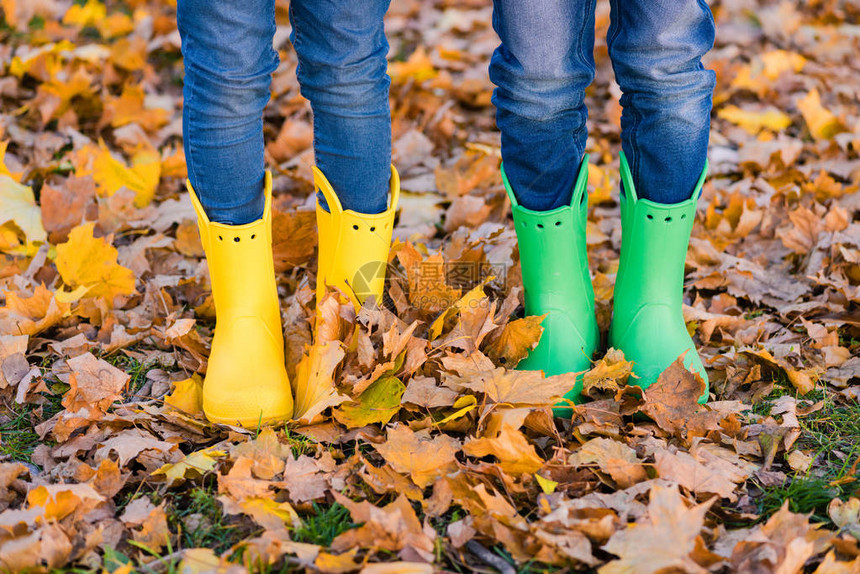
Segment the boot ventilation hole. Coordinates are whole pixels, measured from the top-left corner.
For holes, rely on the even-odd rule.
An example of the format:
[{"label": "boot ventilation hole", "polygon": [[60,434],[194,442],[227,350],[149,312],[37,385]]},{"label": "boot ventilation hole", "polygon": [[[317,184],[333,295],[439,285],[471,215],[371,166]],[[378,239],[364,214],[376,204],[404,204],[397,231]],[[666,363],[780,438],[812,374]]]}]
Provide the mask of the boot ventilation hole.
[{"label": "boot ventilation hole", "polygon": [[359,228],[360,227],[356,224],[354,224],[353,227],[354,230],[358,230]]},{"label": "boot ventilation hole", "polygon": [[[667,215],[664,219],[665,222],[670,222],[672,221],[672,217]],[[647,214],[646,216],[648,220],[653,220],[654,218],[652,214]],[[679,219],[684,219],[686,218],[686,214],[682,214]]]},{"label": "boot ventilation hole", "polygon": [[376,227],[375,229],[375,227],[370,227],[370,231],[373,232],[375,232]]},{"label": "boot ventilation hole", "polygon": [[219,240],[223,241],[223,237],[219,235],[218,238]]}]

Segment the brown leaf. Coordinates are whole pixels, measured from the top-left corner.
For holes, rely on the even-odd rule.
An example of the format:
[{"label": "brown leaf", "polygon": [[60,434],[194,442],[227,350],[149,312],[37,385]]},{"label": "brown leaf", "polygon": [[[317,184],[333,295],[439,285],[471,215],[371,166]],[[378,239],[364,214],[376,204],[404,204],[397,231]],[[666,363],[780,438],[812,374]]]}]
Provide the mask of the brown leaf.
[{"label": "brown leaf", "polygon": [[397,472],[409,474],[415,484],[422,488],[426,488],[438,478],[456,468],[455,454],[459,451],[459,442],[445,434],[431,439],[428,431],[413,432],[407,425],[397,425],[387,431],[387,440],[374,446],[380,454]]},{"label": "brown leaf", "polygon": [[367,502],[357,503],[335,491],[335,500],[349,509],[352,520],[362,526],[346,531],[335,538],[331,546],[334,551],[339,552],[355,547],[371,548],[397,553],[402,557],[414,556],[432,562],[433,556],[434,542],[436,535],[432,529],[424,530],[406,496],[400,496],[393,502],[381,508]]},{"label": "brown leaf", "polygon": [[701,574],[708,572],[696,563],[691,557],[704,524],[704,517],[714,500],[688,508],[676,487],[665,487],[655,484],[651,490],[647,518],[613,535],[603,549],[619,557],[598,569],[599,574],[618,574],[634,572],[644,574],[674,571]]},{"label": "brown leaf", "polygon": [[627,488],[638,482],[644,481],[648,478],[642,463],[638,458],[634,450],[622,442],[606,438],[594,438],[585,443],[569,457],[568,462],[575,466],[596,463],[602,471],[610,475],[620,488]]},{"label": "brown leaf", "polygon": [[702,378],[684,367],[683,357],[679,357],[660,376],[657,381],[644,390],[645,405],[639,410],[654,420],[661,429],[674,434],[683,435],[703,435],[706,431],[717,429],[722,416],[717,412],[710,411],[698,403],[698,399],[704,394],[706,386]]},{"label": "brown leaf", "polygon": [[544,460],[539,457],[535,449],[522,433],[508,425],[503,425],[500,433],[494,437],[484,437],[476,439],[468,439],[463,447],[463,451],[470,456],[481,457],[492,455],[498,459],[500,468],[505,472],[512,474],[533,473],[540,469],[544,464]]},{"label": "brown leaf", "polygon": [[715,494],[733,501],[737,498],[734,493],[736,486],[732,479],[738,476],[733,473],[727,477],[723,468],[716,468],[705,466],[690,455],[683,452],[672,453],[667,450],[657,450],[655,454],[655,468],[661,478],[676,482],[685,488],[697,494]]},{"label": "brown leaf", "polygon": [[536,347],[543,331],[541,323],[545,316],[531,316],[512,321],[503,327],[498,337],[486,347],[485,351],[488,356],[495,361],[503,363],[507,368],[513,368]]}]

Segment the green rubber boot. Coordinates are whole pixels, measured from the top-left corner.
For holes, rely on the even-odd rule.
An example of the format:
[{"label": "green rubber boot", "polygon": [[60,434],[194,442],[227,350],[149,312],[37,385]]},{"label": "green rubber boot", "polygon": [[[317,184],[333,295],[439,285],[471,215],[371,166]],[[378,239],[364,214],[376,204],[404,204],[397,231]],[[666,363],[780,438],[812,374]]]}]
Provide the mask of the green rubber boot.
[{"label": "green rubber boot", "polygon": [[[598,344],[599,335],[594,308],[594,295],[588,267],[586,243],[588,156],[584,156],[570,204],[543,213],[529,210],[519,205],[502,166],[502,177],[512,205],[513,216],[518,242],[524,289],[526,316],[547,315],[541,324],[544,329],[540,342],[516,368],[523,370],[542,370],[546,376],[572,372],[583,372],[591,369],[591,357]],[[579,403],[582,387],[582,376],[564,397]],[[571,416],[568,403],[561,403],[554,409],[556,416]]]},{"label": "green rubber boot", "polygon": [[628,163],[622,151],[620,162],[624,193],[621,198],[622,242],[620,260],[614,291],[614,307],[609,339],[609,345],[623,351],[626,359],[634,362],[633,371],[639,378],[630,382],[645,389],[657,380],[660,374],[684,352],[684,365],[705,379],[706,389],[699,402],[704,403],[708,398],[707,375],[684,322],[682,306],[685,260],[699,195],[706,176],[706,165],[690,198],[680,203],[667,205],[638,198]]}]

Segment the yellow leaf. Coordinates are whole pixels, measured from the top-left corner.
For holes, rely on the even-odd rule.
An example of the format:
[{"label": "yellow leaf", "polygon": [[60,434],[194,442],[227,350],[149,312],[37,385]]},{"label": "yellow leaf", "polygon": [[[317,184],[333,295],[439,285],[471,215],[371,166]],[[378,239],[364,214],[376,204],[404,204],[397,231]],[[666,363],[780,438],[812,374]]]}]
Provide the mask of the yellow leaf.
[{"label": "yellow leaf", "polygon": [[249,497],[238,502],[238,504],[242,512],[252,517],[255,522],[268,529],[275,529],[282,528],[286,525],[293,527],[299,527],[302,523],[300,517],[292,506],[287,502],[277,502],[271,498],[265,497]]},{"label": "yellow leaf", "polygon": [[59,520],[71,514],[86,500],[98,502],[103,501],[104,497],[99,494],[90,484],[55,484],[51,485],[42,485],[30,491],[27,496],[28,504],[32,507],[43,507],[45,518]]},{"label": "yellow leaf", "polygon": [[103,238],[94,238],[93,233],[94,223],[87,223],[72,230],[66,243],[57,246],[56,266],[65,284],[75,289],[80,286],[91,286],[88,295],[92,297],[103,297],[109,304],[117,295],[129,295],[134,292],[135,278],[131,270],[117,264],[118,251]]},{"label": "yellow leaf", "polygon": [[464,416],[469,412],[473,410],[477,407],[477,400],[475,396],[471,395],[466,395],[458,398],[454,403],[453,408],[456,409],[453,413],[438,421],[437,425],[443,425],[458,419]]},{"label": "yellow leaf", "polygon": [[783,50],[772,50],[761,55],[761,59],[763,63],[763,72],[764,76],[771,80],[775,80],[786,71],[801,72],[807,60],[800,54]]},{"label": "yellow leaf", "polygon": [[542,491],[546,494],[552,494],[555,490],[559,483],[550,479],[548,479],[538,474],[534,474],[536,480]]},{"label": "yellow leaf", "polygon": [[330,341],[324,344],[315,343],[299,362],[297,369],[297,374],[292,383],[295,400],[294,409],[294,420],[311,421],[329,406],[337,405],[350,398],[338,393],[333,380],[334,371],[346,354],[339,341]]},{"label": "yellow leaf", "polygon": [[202,393],[203,381],[199,375],[195,373],[191,378],[176,382],[173,392],[164,397],[165,404],[169,405],[188,415],[198,415],[202,414]]},{"label": "yellow leaf", "polygon": [[5,293],[6,297],[6,305],[0,309],[0,334],[35,335],[53,326],[69,314],[70,308],[68,304],[56,300],[53,293],[42,284],[35,289],[32,296],[25,298],[11,291]]},{"label": "yellow leaf", "polygon": [[75,70],[67,80],[64,74],[63,79],[53,78],[37,87],[39,95],[47,100],[54,100],[52,104],[39,107],[43,122],[60,117],[72,107],[72,101],[76,98],[91,100],[96,97],[92,86],[93,78],[84,68],[80,67]]},{"label": "yellow leaf", "polygon": [[783,112],[775,109],[771,109],[760,112],[755,112],[743,110],[734,105],[730,105],[723,108],[717,113],[718,117],[726,120],[739,126],[754,136],[765,129],[771,130],[777,132],[783,130],[791,124],[791,120],[789,116]]},{"label": "yellow leaf", "polygon": [[113,11],[110,15],[95,24],[99,30],[103,39],[111,39],[123,35],[128,34],[134,31],[134,21],[127,15],[118,11]]},{"label": "yellow leaf", "polygon": [[226,456],[226,452],[210,448],[206,448],[187,455],[177,463],[168,463],[157,469],[151,474],[165,476],[169,485],[181,484],[185,479],[197,478],[202,476],[213,469],[217,462],[216,458]]},{"label": "yellow leaf", "polygon": [[845,131],[845,127],[839,119],[831,112],[822,106],[819,93],[817,89],[812,89],[805,97],[798,101],[797,106],[801,113],[813,138],[819,140],[829,139],[838,133]]},{"label": "yellow leaf", "polygon": [[36,204],[32,188],[18,183],[8,175],[0,175],[0,224],[12,221],[25,233],[28,241],[37,241],[46,242],[47,234],[42,224],[41,211]]},{"label": "yellow leaf", "polygon": [[76,25],[81,27],[95,25],[106,18],[107,12],[105,5],[97,0],[88,0],[85,5],[74,4],[70,7],[63,17],[62,22],[68,25]]},{"label": "yellow leaf", "polygon": [[4,175],[9,177],[15,181],[20,183],[21,173],[12,173],[9,169],[5,162],[5,156],[9,142],[10,141],[4,141],[0,143],[0,175]]},{"label": "yellow leaf", "polygon": [[438,74],[425,50],[424,46],[419,46],[410,56],[405,62],[393,62],[389,64],[388,70],[393,82],[402,82],[408,79],[412,79],[418,82],[434,78]]},{"label": "yellow leaf", "polygon": [[111,126],[117,128],[132,123],[137,124],[145,130],[152,132],[165,125],[169,120],[170,113],[164,108],[147,108],[145,91],[138,85],[125,84],[120,97],[108,99],[105,104],[105,117],[109,119]]},{"label": "yellow leaf", "polygon": [[[106,147],[102,144],[99,152],[93,161],[91,173],[96,183],[97,188],[101,196],[111,196],[124,186],[135,193],[135,206],[144,207],[150,203],[154,196],[161,176],[161,164],[159,154],[153,150],[143,150],[136,153],[132,159],[132,165],[129,167],[114,158]],[[86,169],[79,176],[90,175]]]}]

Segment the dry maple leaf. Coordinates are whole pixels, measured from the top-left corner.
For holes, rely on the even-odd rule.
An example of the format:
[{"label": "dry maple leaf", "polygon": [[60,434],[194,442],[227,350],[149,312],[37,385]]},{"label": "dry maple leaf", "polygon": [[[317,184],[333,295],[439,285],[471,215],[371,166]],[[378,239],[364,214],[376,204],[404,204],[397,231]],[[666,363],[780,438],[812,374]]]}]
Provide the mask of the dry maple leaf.
[{"label": "dry maple leaf", "polygon": [[94,238],[93,233],[94,223],[87,223],[72,230],[66,243],[57,246],[56,265],[64,283],[73,289],[84,288],[88,297],[103,297],[109,304],[117,295],[129,295],[134,292],[135,278],[132,271],[117,263],[118,251],[104,238]]},{"label": "dry maple leaf", "polygon": [[43,242],[47,240],[47,234],[43,226],[40,208],[36,204],[32,188],[18,183],[9,176],[0,174],[0,224],[12,221],[25,233],[28,241],[36,241]]},{"label": "dry maple leaf", "polygon": [[683,572],[693,574],[705,574],[707,570],[695,562],[691,556],[695,549],[704,523],[704,517],[714,500],[688,508],[677,487],[665,487],[655,484],[651,489],[647,517],[614,534],[603,549],[619,557],[598,569],[599,574],[647,574],[665,572]]},{"label": "dry maple leaf", "polygon": [[295,398],[294,413],[294,420],[310,422],[327,408],[349,400],[349,397],[338,393],[333,378],[335,370],[345,355],[342,345],[337,341],[330,341],[321,345],[317,341],[302,358],[297,368],[297,374],[291,381]]},{"label": "dry maple leaf", "polygon": [[270,428],[262,430],[254,440],[236,445],[231,454],[237,458],[246,458],[251,461],[251,470],[256,478],[270,480],[283,472],[287,461],[292,459],[292,453],[289,445],[281,443],[275,431]]},{"label": "dry maple leaf", "polygon": [[575,466],[596,463],[602,471],[610,475],[620,488],[627,488],[638,482],[644,481],[648,478],[643,465],[636,455],[636,451],[624,443],[611,439],[598,437],[590,440],[580,447],[569,457],[568,462]]},{"label": "dry maple leaf", "polygon": [[659,476],[664,479],[676,482],[688,490],[697,494],[715,494],[733,501],[738,498],[733,494],[736,486],[732,479],[738,477],[734,472],[727,477],[723,467],[709,467],[701,463],[686,452],[672,452],[662,449],[655,452],[655,461],[654,466]]},{"label": "dry maple leaf", "polygon": [[470,438],[463,446],[463,450],[466,454],[477,457],[482,457],[490,455],[495,456],[499,461],[499,466],[503,471],[511,474],[534,473],[544,465],[544,461],[537,453],[534,447],[520,431],[504,423],[499,434],[494,437]]},{"label": "dry maple leaf", "polygon": [[496,339],[486,347],[485,352],[492,359],[503,364],[509,368],[513,368],[535,348],[539,341],[543,330],[541,323],[546,315],[540,316],[531,316],[512,321],[505,325]]},{"label": "dry maple leaf", "polygon": [[132,501],[125,508],[121,517],[122,522],[129,527],[135,541],[155,551],[159,551],[170,543],[170,533],[168,528],[166,511],[164,510],[165,502],[155,506],[147,497],[143,496]]},{"label": "dry maple leaf", "polygon": [[460,450],[458,440],[444,434],[431,439],[428,431],[413,432],[407,425],[397,425],[388,430],[386,441],[373,446],[395,471],[409,475],[414,483],[422,489],[430,485],[438,478],[456,468],[455,454]]},{"label": "dry maple leaf", "polygon": [[63,404],[67,409],[74,410],[83,407],[95,407],[104,412],[115,402],[122,399],[121,390],[125,389],[131,377],[126,373],[103,360],[97,358],[91,353],[85,353],[66,361],[71,372],[69,383],[70,387],[63,399]]},{"label": "dry maple leaf", "polygon": [[736,544],[731,555],[731,563],[734,571],[743,572],[770,571],[775,572],[800,572],[809,558],[828,549],[834,536],[832,532],[821,529],[822,524],[810,524],[809,515],[793,513],[788,509],[790,501],[786,500],[782,507],[763,525],[757,527]]},{"label": "dry maple leaf", "polygon": [[36,335],[57,324],[70,313],[70,304],[56,299],[55,294],[46,288],[44,284],[39,284],[30,297],[24,297],[13,291],[5,291],[6,303],[0,310],[0,335]]},{"label": "dry maple leaf", "polygon": [[697,403],[705,392],[706,386],[702,378],[684,367],[682,355],[661,374],[656,382],[644,390],[645,403],[639,410],[654,420],[661,429],[677,435],[701,435],[708,431],[718,428],[722,415],[718,412],[711,411],[706,407]]},{"label": "dry maple leaf", "polygon": [[383,507],[378,507],[366,501],[357,503],[335,491],[334,496],[337,501],[348,508],[353,521],[363,525],[339,535],[333,542],[331,546],[334,551],[343,551],[354,547],[371,548],[396,552],[403,558],[419,558],[426,561],[432,561],[433,557],[434,542],[436,535],[432,528],[423,529],[408,499],[402,495],[393,502]]},{"label": "dry maple leaf", "polygon": [[574,386],[576,374],[570,373],[548,377],[544,377],[541,371],[518,371],[496,368],[490,371],[477,372],[466,378],[450,378],[445,381],[447,387],[467,389],[484,394],[491,403],[515,406],[544,406],[554,404]]}]

